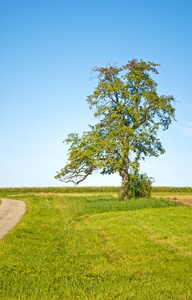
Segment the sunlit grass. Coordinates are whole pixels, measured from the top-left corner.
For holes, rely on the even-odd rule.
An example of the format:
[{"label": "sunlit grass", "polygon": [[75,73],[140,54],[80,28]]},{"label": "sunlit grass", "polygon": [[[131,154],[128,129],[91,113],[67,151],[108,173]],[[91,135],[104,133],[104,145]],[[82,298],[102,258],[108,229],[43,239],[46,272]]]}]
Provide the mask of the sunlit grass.
[{"label": "sunlit grass", "polygon": [[192,299],[192,245],[191,241],[192,235],[192,208],[175,202],[169,202],[162,199],[134,199],[127,201],[119,201],[116,196],[108,195],[81,195],[81,197],[46,195],[34,195],[16,196],[21,199],[25,199],[28,211],[17,227],[0,242],[0,299],[30,299],[127,299]]}]

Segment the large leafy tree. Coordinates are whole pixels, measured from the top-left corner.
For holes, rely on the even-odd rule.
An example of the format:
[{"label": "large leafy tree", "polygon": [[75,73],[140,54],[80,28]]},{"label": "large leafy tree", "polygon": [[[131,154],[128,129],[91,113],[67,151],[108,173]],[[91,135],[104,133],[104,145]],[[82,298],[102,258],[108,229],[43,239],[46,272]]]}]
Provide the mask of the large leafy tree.
[{"label": "large leafy tree", "polygon": [[93,92],[87,99],[91,109],[94,109],[94,115],[98,120],[96,125],[90,126],[90,130],[83,133],[82,138],[77,134],[70,134],[65,141],[70,144],[68,156],[68,163],[55,177],[64,182],[71,182],[78,184],[92,174],[94,170],[99,169],[102,174],[107,174],[118,173],[122,179],[122,194],[125,199],[128,194],[129,183],[133,175],[137,173],[139,169],[139,161],[147,156],[157,156],[165,152],[160,140],[156,137],[159,128],[166,130],[175,118],[174,97],[170,96],[158,95],[157,90],[157,83],[152,79],[152,74],[158,74],[157,67],[160,65],[150,62],[139,61],[134,59],[120,68],[115,65],[106,67],[97,67],[92,70],[97,73],[98,83]]}]

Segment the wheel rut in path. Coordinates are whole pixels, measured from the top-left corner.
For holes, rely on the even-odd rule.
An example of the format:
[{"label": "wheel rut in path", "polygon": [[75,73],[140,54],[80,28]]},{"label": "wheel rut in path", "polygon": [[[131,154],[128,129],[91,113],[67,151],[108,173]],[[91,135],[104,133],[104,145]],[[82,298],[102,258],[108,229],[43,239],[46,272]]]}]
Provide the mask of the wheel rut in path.
[{"label": "wheel rut in path", "polygon": [[25,202],[20,200],[4,199],[1,198],[2,202],[0,205],[0,239],[2,239],[9,231],[15,227],[20,220],[21,218],[24,214],[26,210],[26,206]]}]

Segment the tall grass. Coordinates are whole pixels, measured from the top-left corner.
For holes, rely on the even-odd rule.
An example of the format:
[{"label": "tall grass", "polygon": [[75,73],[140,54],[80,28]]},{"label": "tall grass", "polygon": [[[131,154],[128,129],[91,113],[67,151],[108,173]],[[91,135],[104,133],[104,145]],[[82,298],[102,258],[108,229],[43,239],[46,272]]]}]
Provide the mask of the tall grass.
[{"label": "tall grass", "polygon": [[[103,186],[99,187],[28,187],[8,188],[0,188],[0,195],[5,195],[3,196],[14,194],[36,193],[64,193],[62,194],[70,193],[74,193],[78,194],[83,193],[113,193],[120,194],[121,190],[121,188],[116,186],[108,186],[106,187]],[[192,187],[153,187],[152,190],[153,193],[191,193],[192,195]]]},{"label": "tall grass", "polygon": [[180,194],[187,193],[192,194],[192,187],[165,187],[167,186],[161,187],[155,186],[154,188],[153,186],[152,192],[155,193],[167,193]]},{"label": "tall grass", "polygon": [[8,188],[0,188],[0,195],[18,194],[31,193],[106,193],[110,192],[115,193],[120,193],[120,187],[113,186],[105,187],[91,187],[87,186],[89,187],[28,187]]}]

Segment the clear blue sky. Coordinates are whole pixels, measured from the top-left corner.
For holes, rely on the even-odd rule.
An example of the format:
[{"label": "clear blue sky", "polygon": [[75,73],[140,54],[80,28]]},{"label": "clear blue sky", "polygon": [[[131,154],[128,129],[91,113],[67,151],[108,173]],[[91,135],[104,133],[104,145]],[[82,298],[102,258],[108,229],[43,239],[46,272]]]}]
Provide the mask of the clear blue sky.
[{"label": "clear blue sky", "polygon": [[[57,186],[64,185],[54,178],[56,171],[61,169],[66,163],[67,145],[62,143],[69,133],[74,132],[81,133],[88,129],[87,125],[95,122],[85,100],[92,91],[97,82],[91,79],[91,69],[96,66],[104,66],[109,62],[116,62],[121,65],[134,58],[160,63],[159,74],[154,78],[158,84],[158,94],[174,95],[177,101],[175,105],[177,122],[173,123],[168,131],[160,132],[159,136],[166,150],[165,154],[155,158],[147,158],[141,166],[142,171],[155,178],[155,185],[178,186],[192,186],[192,102],[191,98],[192,74],[192,0],[132,1],[125,0],[113,1],[99,0],[95,1],[35,0],[0,0],[0,151],[0,187],[39,186]],[[119,175],[104,176],[97,174],[87,179],[82,185],[120,185],[120,179]]]}]

